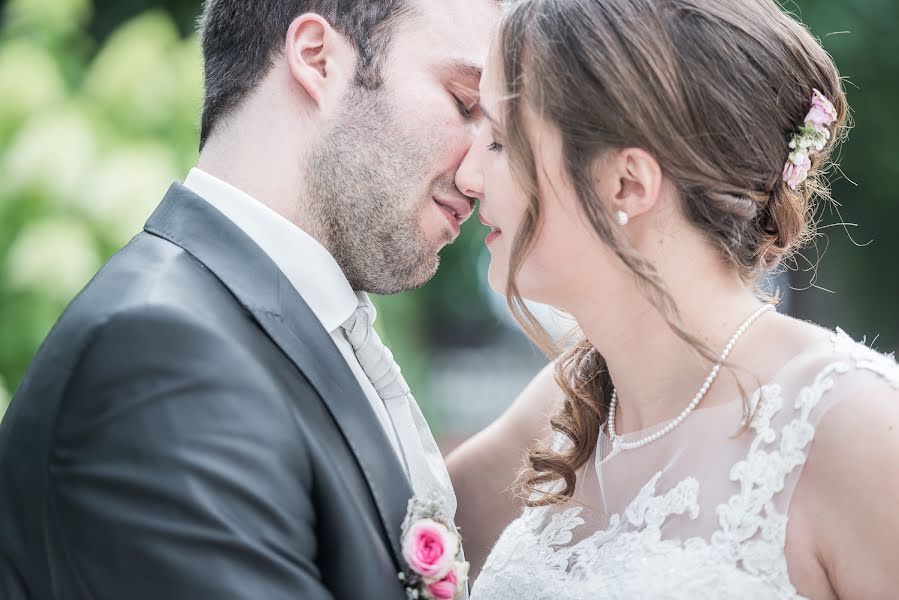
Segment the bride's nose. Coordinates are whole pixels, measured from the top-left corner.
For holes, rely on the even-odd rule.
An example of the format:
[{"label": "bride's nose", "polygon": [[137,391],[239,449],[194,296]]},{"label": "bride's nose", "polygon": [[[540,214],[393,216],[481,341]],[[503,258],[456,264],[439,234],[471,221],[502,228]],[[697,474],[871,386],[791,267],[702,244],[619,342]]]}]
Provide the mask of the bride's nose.
[{"label": "bride's nose", "polygon": [[456,173],[455,180],[456,185],[460,192],[467,196],[479,199],[483,199],[483,180],[482,159],[476,149],[479,146],[476,139],[474,145],[470,148],[458,169]]}]

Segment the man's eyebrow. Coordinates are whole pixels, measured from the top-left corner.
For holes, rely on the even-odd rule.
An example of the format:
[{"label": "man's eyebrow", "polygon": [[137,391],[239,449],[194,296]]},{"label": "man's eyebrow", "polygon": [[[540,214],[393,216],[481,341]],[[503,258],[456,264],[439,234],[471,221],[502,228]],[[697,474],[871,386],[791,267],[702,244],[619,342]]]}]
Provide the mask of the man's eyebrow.
[{"label": "man's eyebrow", "polygon": [[483,69],[482,65],[477,64],[464,59],[446,59],[442,64],[443,69],[451,73],[461,79],[480,81],[482,75]]}]

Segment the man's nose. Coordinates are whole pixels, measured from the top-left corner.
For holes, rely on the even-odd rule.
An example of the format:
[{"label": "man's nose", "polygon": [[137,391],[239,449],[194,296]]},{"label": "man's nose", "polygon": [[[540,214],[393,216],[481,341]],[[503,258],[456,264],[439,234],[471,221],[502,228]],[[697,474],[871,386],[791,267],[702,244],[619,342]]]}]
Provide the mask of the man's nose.
[{"label": "man's nose", "polygon": [[456,173],[455,180],[456,186],[461,193],[471,198],[480,199],[483,194],[483,175],[479,159],[475,150],[475,145],[471,145]]}]

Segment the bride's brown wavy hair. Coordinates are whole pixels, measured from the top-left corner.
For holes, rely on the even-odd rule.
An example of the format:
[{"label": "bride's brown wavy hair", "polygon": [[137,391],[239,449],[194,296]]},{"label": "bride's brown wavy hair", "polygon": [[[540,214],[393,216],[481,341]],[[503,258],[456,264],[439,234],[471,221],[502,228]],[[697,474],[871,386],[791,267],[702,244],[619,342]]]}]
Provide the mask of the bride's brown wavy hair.
[{"label": "bride's brown wavy hair", "polygon": [[[676,334],[709,360],[717,360],[713,352],[685,328],[674,301],[654,266],[617,234],[610,208],[596,195],[591,167],[602,152],[635,146],[650,152],[679,191],[684,213],[746,282],[757,286],[762,277],[814,235],[816,197],[830,198],[824,176],[831,151],[846,129],[848,108],[837,69],[829,55],[804,26],[785,13],[774,0],[520,0],[507,5],[498,35],[505,92],[501,116],[511,166],[529,196],[528,210],[514,241],[507,291],[509,306],[531,338],[556,360],[555,378],[566,396],[562,409],[552,418],[552,428],[573,442],[561,451],[544,444],[530,449],[521,482],[532,506],[562,502],[574,495],[577,472],[590,457],[607,414],[612,385],[604,358],[578,330],[563,353],[524,305],[515,280],[540,230],[541,214],[536,161],[523,114],[526,108],[561,133],[564,171],[576,191],[582,211],[598,235],[634,275],[649,300]],[[810,109],[813,89],[818,89],[835,105],[838,115],[827,149],[813,156],[813,168],[807,181],[794,191],[784,183],[782,175],[792,137]]]}]

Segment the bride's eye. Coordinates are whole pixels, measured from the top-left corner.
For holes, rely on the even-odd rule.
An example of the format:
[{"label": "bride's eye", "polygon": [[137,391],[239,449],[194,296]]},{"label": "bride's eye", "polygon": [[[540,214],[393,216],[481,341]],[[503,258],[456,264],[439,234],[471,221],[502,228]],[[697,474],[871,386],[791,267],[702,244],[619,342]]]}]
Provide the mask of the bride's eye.
[{"label": "bride's eye", "polygon": [[494,152],[498,152],[502,150],[503,146],[495,141],[493,141],[487,146],[488,150]]}]

